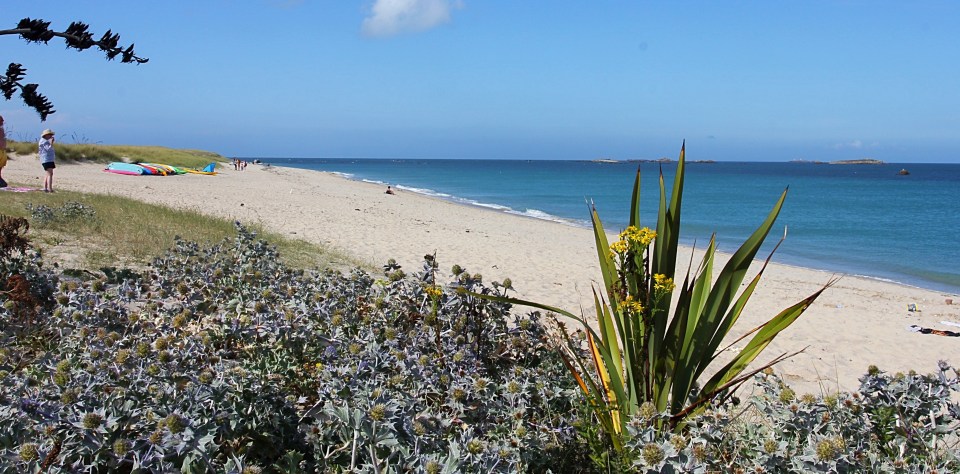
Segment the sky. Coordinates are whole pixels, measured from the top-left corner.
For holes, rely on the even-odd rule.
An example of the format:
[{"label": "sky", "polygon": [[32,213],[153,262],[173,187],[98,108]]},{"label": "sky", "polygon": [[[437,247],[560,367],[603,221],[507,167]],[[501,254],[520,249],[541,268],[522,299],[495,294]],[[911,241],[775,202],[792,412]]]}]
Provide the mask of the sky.
[{"label": "sky", "polygon": [[809,1],[321,0],[221,0],[148,2],[75,0],[36,2],[0,0],[0,29],[13,28],[22,17],[43,19],[61,31],[73,21],[84,21],[97,38],[109,28],[150,62],[139,66],[106,61],[100,50],[70,51],[59,38],[44,44],[28,44],[15,35],[0,36],[0,61],[21,63],[58,111],[43,122],[17,99],[0,102],[9,138],[33,141],[45,127],[56,130],[60,142],[149,145],[209,150],[232,157],[453,158],[484,159],[630,159],[675,158],[684,139],[689,160],[758,161],[877,159],[894,163],[960,161],[960,1],[810,0]]}]

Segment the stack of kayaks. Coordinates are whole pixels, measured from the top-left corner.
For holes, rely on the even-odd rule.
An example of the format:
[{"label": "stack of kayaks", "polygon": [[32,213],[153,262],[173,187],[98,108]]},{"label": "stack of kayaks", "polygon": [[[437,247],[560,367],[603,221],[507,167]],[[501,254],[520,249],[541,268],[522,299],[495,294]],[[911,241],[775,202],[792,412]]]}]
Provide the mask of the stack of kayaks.
[{"label": "stack of kayaks", "polygon": [[178,174],[183,174],[181,173],[176,173],[175,168],[171,166],[159,164],[147,163],[141,163],[139,165],[152,172],[149,174],[152,174],[164,176]]},{"label": "stack of kayaks", "polygon": [[202,170],[198,170],[187,168],[182,168],[163,164],[145,163],[134,163],[112,162],[103,170],[112,173],[128,175],[155,175],[162,176],[184,174],[196,174],[215,175],[215,163],[212,163]]}]

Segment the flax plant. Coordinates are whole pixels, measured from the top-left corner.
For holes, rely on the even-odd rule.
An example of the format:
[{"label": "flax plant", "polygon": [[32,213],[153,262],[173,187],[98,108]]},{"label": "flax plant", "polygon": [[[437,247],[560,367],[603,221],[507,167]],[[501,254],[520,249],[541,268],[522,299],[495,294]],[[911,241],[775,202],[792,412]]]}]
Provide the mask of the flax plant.
[{"label": "flax plant", "polygon": [[[671,196],[667,199],[662,172],[660,178],[660,202],[656,229],[651,229],[640,225],[640,175],[639,168],[634,186],[629,225],[611,245],[596,210],[591,205],[591,215],[604,287],[593,290],[596,312],[595,324],[568,311],[538,303],[509,298],[501,300],[535,307],[562,314],[582,324],[586,335],[586,353],[571,340],[566,331],[560,331],[566,343],[560,350],[569,371],[589,400],[595,414],[616,449],[621,449],[627,421],[637,414],[667,413],[658,426],[661,430],[680,430],[685,419],[730,394],[734,388],[760,371],[795,354],[782,354],[763,366],[746,371],[748,367],[774,338],[797,319],[805,310],[832,282],[806,298],[789,307],[736,341],[752,336],[748,343],[728,362],[707,378],[704,373],[723,351],[721,344],[736,323],[770,259],[737,296],[748,269],[781,210],[787,191],[783,192],[766,219],[731,257],[714,281],[715,235],[711,238],[697,271],[691,275],[689,267],[680,285],[674,282],[678,245],[685,164],[685,145],[681,150]],[[676,305],[670,317],[675,291]]]}]

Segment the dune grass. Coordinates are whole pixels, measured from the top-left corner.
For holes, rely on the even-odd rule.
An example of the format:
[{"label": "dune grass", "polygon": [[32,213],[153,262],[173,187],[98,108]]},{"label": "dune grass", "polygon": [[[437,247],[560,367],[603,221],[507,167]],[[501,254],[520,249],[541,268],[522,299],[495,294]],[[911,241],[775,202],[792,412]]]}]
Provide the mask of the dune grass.
[{"label": "dune grass", "polygon": [[[55,262],[68,268],[95,271],[103,267],[141,267],[173,245],[176,236],[203,244],[213,244],[237,235],[232,221],[206,216],[194,211],[177,210],[122,197],[64,191],[53,194],[31,193],[4,193],[4,199],[0,201],[0,215],[28,218],[31,227],[28,235],[36,248],[40,249],[48,263]],[[350,256],[306,241],[290,239],[284,236],[266,231],[261,225],[244,223],[252,230],[278,247],[285,263],[295,268],[312,269],[365,267],[361,262]],[[34,217],[30,209],[40,206],[56,211],[69,202],[78,203],[94,211],[94,216],[62,216],[45,222]]]},{"label": "dune grass", "polygon": [[[158,146],[101,145],[97,144],[73,144],[55,143],[55,152],[58,161],[72,161],[77,162],[90,161],[100,163],[107,163],[115,161],[158,163],[180,167],[201,168],[212,162],[224,163],[228,160],[221,155],[212,152],[197,150],[176,149]],[[8,141],[8,149],[16,154],[27,155],[35,155],[37,151],[37,143],[30,142]]]}]

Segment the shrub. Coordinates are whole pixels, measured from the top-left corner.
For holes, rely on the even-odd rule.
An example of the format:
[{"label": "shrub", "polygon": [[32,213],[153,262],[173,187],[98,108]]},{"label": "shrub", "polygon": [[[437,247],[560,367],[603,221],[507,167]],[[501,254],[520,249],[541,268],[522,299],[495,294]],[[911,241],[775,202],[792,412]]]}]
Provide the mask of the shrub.
[{"label": "shrub", "polygon": [[75,201],[68,201],[58,208],[54,208],[41,204],[36,205],[28,204],[26,206],[34,223],[39,226],[48,226],[54,224],[63,224],[73,222],[79,220],[92,219],[96,219],[96,211],[94,208]]},{"label": "shrub", "polygon": [[43,326],[37,324],[38,310],[44,308],[49,309],[53,303],[52,298],[57,277],[43,269],[40,254],[34,250],[26,234],[29,229],[29,223],[25,218],[0,216],[0,340],[3,346],[13,343],[13,339],[31,338],[40,343],[44,342]]},{"label": "shrub", "polygon": [[466,291],[495,292],[464,271],[447,287],[437,282],[437,264],[431,256],[412,277],[391,282],[356,270],[352,274],[295,272],[280,265],[276,250],[239,226],[236,239],[205,249],[181,239],[139,279],[66,281],[56,295],[57,307],[45,311],[45,325],[51,343],[41,355],[14,341],[0,358],[0,471],[30,471],[47,465],[67,471],[90,470],[167,472],[172,470],[215,471],[270,469],[295,472],[395,469],[400,471],[471,472],[543,470],[574,441],[578,395],[562,375],[562,361],[549,349],[546,330],[537,315],[509,318],[506,305],[471,297]]},{"label": "shrub", "polygon": [[956,400],[960,390],[957,371],[941,361],[936,373],[929,375],[892,376],[879,372],[862,377],[859,392],[821,396],[805,395],[797,398],[781,379],[773,375],[759,374],[755,379],[761,392],[746,401],[743,408],[713,411],[689,419],[684,434],[662,434],[650,419],[634,418],[629,425],[630,436],[626,448],[633,453],[641,453],[632,459],[632,468],[640,472],[828,472],[850,473],[871,472],[957,472],[960,467],[960,446],[956,432],[960,425],[960,406]]}]

